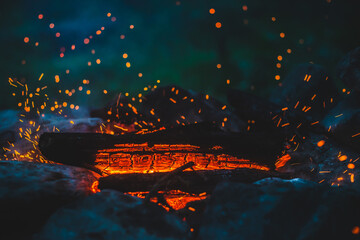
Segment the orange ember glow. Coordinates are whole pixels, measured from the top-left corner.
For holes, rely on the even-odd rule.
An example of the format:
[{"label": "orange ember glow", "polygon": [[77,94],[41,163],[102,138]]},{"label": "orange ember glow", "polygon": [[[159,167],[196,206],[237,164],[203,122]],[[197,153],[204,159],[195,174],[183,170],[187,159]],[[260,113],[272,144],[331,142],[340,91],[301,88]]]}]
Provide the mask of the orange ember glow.
[{"label": "orange ember glow", "polygon": [[167,172],[171,171],[191,161],[195,163],[194,170],[201,170],[231,169],[242,168],[247,168],[263,170],[269,170],[268,167],[257,164],[246,159],[239,158],[216,151],[221,149],[217,147],[210,153],[205,153],[199,152],[200,147],[187,144],[175,144],[171,145],[163,144],[156,144],[151,147],[146,143],[141,144],[121,144],[115,145],[115,148],[99,150],[96,156],[95,166],[103,172],[109,174],[140,173]]},{"label": "orange ember glow", "polygon": [[345,155],[341,155],[340,157],[339,155],[339,160],[342,161],[343,161],[347,160],[347,156]]},{"label": "orange ember glow", "polygon": [[[105,174],[152,173],[157,172],[169,172],[178,168],[191,161],[195,163],[194,170],[208,170],[246,168],[268,171],[270,170],[267,166],[263,166],[246,159],[239,158],[222,153],[223,149],[221,146],[213,146],[205,151],[198,146],[187,144],[156,144],[150,145],[147,143],[139,143],[135,144],[115,144],[113,148],[102,149],[96,154],[95,167]],[[164,196],[167,202],[173,209],[178,210],[184,208],[188,202],[205,199],[208,195],[207,193],[197,194],[192,194],[176,190],[161,192]],[[148,192],[131,192],[126,194],[144,198]],[[283,166],[290,158],[289,154],[282,158],[282,162],[276,166]],[[94,193],[98,191],[98,182],[95,181],[91,189]],[[157,202],[155,197],[150,201]],[[166,209],[169,210],[168,207],[159,204]],[[192,171],[192,169],[188,169],[184,171]]]},{"label": "orange ember glow", "polygon": [[346,166],[350,169],[354,169],[355,167],[356,166],[352,163],[350,163]]},{"label": "orange ember glow", "polygon": [[[209,195],[205,193],[199,194],[192,194],[188,193],[178,190],[172,190],[170,191],[164,192],[160,191],[159,193],[164,194],[164,196],[167,202],[174,210],[178,210],[183,208],[185,207],[187,203],[194,201],[202,200],[206,199]],[[127,194],[141,198],[145,198],[148,193],[149,192],[128,192]],[[153,202],[156,202],[156,198],[154,198],[150,200]],[[167,207],[163,206],[166,210],[170,210]],[[193,211],[197,209],[192,208],[192,212]]]},{"label": "orange ember glow", "polygon": [[320,147],[324,146],[325,142],[324,140],[320,140],[317,144],[318,147]]},{"label": "orange ember glow", "polygon": [[278,159],[276,163],[275,164],[276,170],[277,170],[282,167],[286,165],[285,164],[291,159],[291,156],[288,154],[285,155]]},{"label": "orange ember glow", "polygon": [[99,183],[100,182],[97,181],[93,182],[93,183],[91,187],[91,191],[94,193],[100,192],[100,190],[98,188]]}]

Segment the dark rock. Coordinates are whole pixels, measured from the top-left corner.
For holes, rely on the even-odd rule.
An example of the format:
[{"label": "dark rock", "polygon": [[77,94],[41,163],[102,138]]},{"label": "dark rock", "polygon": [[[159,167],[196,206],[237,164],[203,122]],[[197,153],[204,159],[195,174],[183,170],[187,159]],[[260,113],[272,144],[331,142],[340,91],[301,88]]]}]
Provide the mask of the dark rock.
[{"label": "dark rock", "polygon": [[187,235],[187,226],[176,216],[166,212],[163,208],[154,204],[145,204],[141,199],[110,190],[105,190],[101,192],[63,208],[58,211],[52,216],[36,239],[68,240],[95,239],[185,239]]},{"label": "dark rock", "polygon": [[60,165],[10,161],[0,161],[0,210],[1,224],[0,239],[30,239],[31,235],[39,230],[46,221],[50,215],[62,206],[75,200],[92,194],[91,187],[98,176],[94,173],[85,169]]},{"label": "dark rock", "polygon": [[[43,162],[42,160],[44,159],[41,155],[40,151],[34,146],[34,142],[38,141],[40,135],[45,132],[52,132],[56,131],[63,132],[94,132],[99,129],[99,127],[101,120],[97,118],[89,118],[85,116],[81,116],[81,114],[75,118],[71,118],[57,115],[53,114],[47,114],[43,117],[31,120],[36,121],[36,127],[41,126],[36,132],[36,128],[32,130],[30,136],[31,142],[25,137],[23,132],[21,139],[18,130],[21,127],[23,131],[26,131],[27,127],[24,123],[17,121],[17,123],[11,127],[9,131],[0,133],[0,144],[7,148],[13,150],[11,151],[4,152],[4,155],[9,159],[14,160],[14,149],[22,155],[30,155],[34,158],[30,159],[35,162]],[[25,157],[18,158],[22,160],[28,161],[29,160]],[[14,146],[9,146],[8,141],[14,143]],[[31,151],[37,154],[26,154]],[[55,125],[57,130],[53,130]],[[0,116],[1,119],[1,113]]]},{"label": "dark rock", "polygon": [[214,122],[221,126],[224,122],[223,130],[229,130],[234,132],[238,132],[246,130],[246,124],[229,111],[228,107],[223,108],[225,104],[222,103],[210,96],[186,90],[176,86],[169,86],[165,87],[160,87],[143,97],[142,112],[147,115],[156,119],[160,119],[162,125],[167,127],[176,126],[181,124],[184,125],[203,122]]},{"label": "dark rock", "polygon": [[[227,94],[228,101],[231,106],[235,108],[235,113],[243,120],[248,122],[250,121],[254,121],[254,126],[258,130],[267,130],[274,129],[276,126],[272,118],[277,114],[281,113],[281,107],[277,105],[266,100],[249,93],[239,90],[231,89]],[[276,129],[279,131],[282,129]]]},{"label": "dark rock", "polygon": [[360,146],[360,136],[355,134],[360,133],[360,96],[352,93],[347,96],[334,107],[325,117],[321,122],[325,127],[327,129],[331,128],[330,132],[337,141],[345,146],[351,146],[354,150],[359,152]]},{"label": "dark rock", "polygon": [[357,48],[351,51],[338,63],[337,70],[337,74],[338,76],[350,90],[360,91],[360,47]]},{"label": "dark rock", "polygon": [[226,183],[219,185],[209,200],[208,206],[204,213],[202,225],[199,232],[199,239],[324,239],[355,239],[356,235],[352,235],[352,229],[359,225],[360,209],[360,192],[354,189],[342,187],[331,187],[310,182],[299,179],[288,180],[272,179],[264,179],[255,184],[242,184]]},{"label": "dark rock", "polygon": [[[324,135],[313,133],[306,137],[303,142],[299,142],[296,148],[287,152],[292,157],[284,166],[277,169],[279,172],[286,173],[309,180],[317,182],[322,182],[337,185],[359,185],[360,182],[358,178],[360,171],[358,157],[359,159],[359,153],[353,151],[347,147],[341,145],[336,141]],[[353,164],[353,168],[348,168],[349,164]]]},{"label": "dark rock", "polygon": [[[312,108],[305,113],[311,120],[316,121],[321,120],[322,118],[334,104],[333,103],[336,99],[338,95],[336,88],[323,67],[313,64],[303,64],[294,68],[283,81],[282,86],[275,89],[271,95],[271,101],[283,107],[288,107],[289,109],[293,109],[299,101],[297,108],[300,112],[306,105],[306,108],[310,107]],[[330,101],[332,97],[334,101]]]},{"label": "dark rock", "polygon": [[19,112],[18,111],[10,110],[3,110],[1,111],[0,112],[0,123],[1,121],[0,129],[0,133],[3,132],[11,130],[13,130],[14,127],[18,121],[18,116]]},{"label": "dark rock", "polygon": [[191,236],[191,239],[196,239],[198,236],[198,232],[206,206],[207,202],[207,199],[203,199],[205,200],[200,200],[194,201],[187,203],[185,207],[177,211],[177,215],[183,219],[185,219],[187,224],[193,229]]},{"label": "dark rock", "polygon": [[18,121],[18,112],[13,110],[4,110],[0,111],[0,123],[1,121],[0,130],[0,153],[2,156],[5,152],[3,148],[4,147],[8,148],[7,147],[9,146],[9,142],[11,143],[15,142],[16,139],[15,126]]}]

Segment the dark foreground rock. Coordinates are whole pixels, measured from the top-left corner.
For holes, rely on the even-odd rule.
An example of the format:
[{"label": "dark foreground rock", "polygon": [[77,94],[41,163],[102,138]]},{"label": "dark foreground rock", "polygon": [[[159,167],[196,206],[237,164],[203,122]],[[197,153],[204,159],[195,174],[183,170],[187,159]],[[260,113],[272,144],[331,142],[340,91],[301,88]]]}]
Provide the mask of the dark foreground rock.
[{"label": "dark foreground rock", "polygon": [[91,187],[93,183],[97,178],[97,174],[85,169],[60,165],[10,161],[0,161],[0,214],[1,224],[0,239],[30,239],[30,236],[41,228],[51,214],[60,207],[75,200],[92,194]]},{"label": "dark foreground rock", "polygon": [[67,240],[98,239],[186,239],[187,226],[176,216],[168,213],[161,207],[153,204],[145,205],[141,199],[110,190],[105,190],[101,192],[59,210],[51,217],[40,234],[35,239]]},{"label": "dark foreground rock", "polygon": [[360,47],[357,48],[351,51],[338,63],[337,70],[337,74],[338,76],[350,90],[356,90],[354,91],[360,92]]},{"label": "dark foreground rock", "polygon": [[299,179],[288,180],[270,179],[265,179],[251,185],[226,183],[219,185],[213,194],[204,213],[202,225],[199,234],[199,239],[274,239],[278,240],[285,239],[357,239],[358,235],[354,235],[352,231],[355,226],[359,226],[360,210],[360,192],[350,188],[325,186]]},{"label": "dark foreground rock", "polygon": [[360,95],[355,93],[348,95],[333,108],[325,117],[320,123],[327,129],[331,128],[331,134],[337,141],[345,146],[350,146],[356,151],[360,152],[360,99]]},{"label": "dark foreground rock", "polygon": [[278,171],[309,180],[317,182],[322,182],[337,185],[355,185],[359,186],[360,163],[357,159],[360,157],[359,152],[356,152],[349,148],[343,145],[341,145],[333,139],[321,134],[317,134],[311,133],[297,147],[297,148],[288,152],[291,158],[284,166],[279,168]]}]

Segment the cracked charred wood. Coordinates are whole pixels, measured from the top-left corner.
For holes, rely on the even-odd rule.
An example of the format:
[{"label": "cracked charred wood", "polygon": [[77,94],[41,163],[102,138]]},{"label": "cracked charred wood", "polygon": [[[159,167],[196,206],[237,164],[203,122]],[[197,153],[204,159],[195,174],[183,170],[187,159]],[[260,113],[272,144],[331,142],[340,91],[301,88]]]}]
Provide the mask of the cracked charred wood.
[{"label": "cracked charred wood", "polygon": [[[239,168],[240,169],[228,170],[211,170],[189,171],[178,173],[178,178],[173,178],[166,183],[159,185],[157,190],[161,191],[172,190],[179,190],[190,193],[196,193],[211,192],[217,184],[223,181],[239,182],[244,183],[251,183],[268,177],[289,178],[289,175],[271,171],[266,171],[253,169]],[[163,178],[170,173],[163,173],[141,174],[136,173],[132,174],[115,174],[105,177],[99,178],[99,189],[114,189],[123,192],[144,192],[152,190],[154,186]]]},{"label": "cracked charred wood", "polygon": [[150,198],[156,193],[157,193],[161,186],[168,182],[169,180],[170,179],[184,171],[184,170],[192,167],[196,164],[193,162],[188,162],[188,163],[170,172],[169,172],[161,178],[159,180],[153,187],[150,191],[148,195],[146,197],[146,201],[150,201]]},{"label": "cracked charred wood", "polygon": [[[43,155],[48,159],[52,161],[76,166],[95,165],[96,155],[99,150],[103,149],[116,148],[116,144],[141,144],[146,143],[150,147],[156,144],[189,144],[198,147],[197,152],[202,153],[227,154],[237,157],[248,159],[252,161],[261,163],[266,166],[273,167],[276,160],[283,149],[284,137],[279,135],[274,135],[268,132],[261,132],[251,133],[247,132],[241,133],[237,133],[225,132],[218,128],[210,124],[193,124],[159,131],[147,134],[138,134],[132,133],[121,135],[111,135],[96,133],[45,133],[41,135],[39,142],[39,147]],[[171,148],[167,152],[172,153]]]}]

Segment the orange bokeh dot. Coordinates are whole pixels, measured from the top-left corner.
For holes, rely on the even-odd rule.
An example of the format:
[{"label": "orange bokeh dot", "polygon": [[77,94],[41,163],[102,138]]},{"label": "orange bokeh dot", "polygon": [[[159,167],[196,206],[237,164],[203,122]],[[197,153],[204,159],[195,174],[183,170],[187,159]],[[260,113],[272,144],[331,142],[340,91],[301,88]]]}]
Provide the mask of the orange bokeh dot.
[{"label": "orange bokeh dot", "polygon": [[43,19],[43,14],[39,14],[38,17],[38,19],[41,19],[39,20]]},{"label": "orange bokeh dot", "polygon": [[210,14],[214,14],[215,13],[215,9],[213,8],[212,7],[209,11]]},{"label": "orange bokeh dot", "polygon": [[218,22],[215,24],[216,28],[221,28],[222,26],[223,25],[219,22]]},{"label": "orange bokeh dot", "polygon": [[317,144],[318,147],[320,147],[324,146],[325,142],[324,140],[320,140]]},{"label": "orange bokeh dot", "polygon": [[49,26],[51,29],[54,28],[54,24],[52,22]]},{"label": "orange bokeh dot", "polygon": [[352,163],[350,163],[346,166],[350,169],[354,169],[355,167],[356,166]]},{"label": "orange bokeh dot", "polygon": [[88,44],[90,40],[87,38],[84,39],[84,44]]},{"label": "orange bokeh dot", "polygon": [[28,43],[29,42],[29,38],[27,37],[25,37],[24,40],[25,43]]},{"label": "orange bokeh dot", "polygon": [[345,155],[341,155],[339,158],[340,161],[344,161],[347,160],[347,156]]}]

